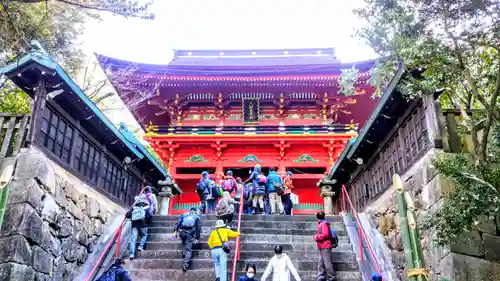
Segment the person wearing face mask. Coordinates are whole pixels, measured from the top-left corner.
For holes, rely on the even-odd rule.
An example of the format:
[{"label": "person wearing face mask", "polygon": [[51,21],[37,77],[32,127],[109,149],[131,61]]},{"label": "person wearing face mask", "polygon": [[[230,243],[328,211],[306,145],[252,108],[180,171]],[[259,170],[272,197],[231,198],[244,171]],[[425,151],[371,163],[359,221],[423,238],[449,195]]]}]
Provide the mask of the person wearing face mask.
[{"label": "person wearing face mask", "polygon": [[291,272],[296,281],[302,281],[296,269],[292,263],[289,257],[285,254],[283,254],[283,250],[282,246],[278,245],[274,249],[275,255],[271,259],[262,277],[262,281],[266,281],[267,277],[272,273],[272,281],[290,281],[290,274]]},{"label": "person wearing face mask", "polygon": [[256,270],[256,265],[252,263],[247,263],[246,265],[245,274],[239,278],[239,281],[259,281],[253,278],[255,278]]}]

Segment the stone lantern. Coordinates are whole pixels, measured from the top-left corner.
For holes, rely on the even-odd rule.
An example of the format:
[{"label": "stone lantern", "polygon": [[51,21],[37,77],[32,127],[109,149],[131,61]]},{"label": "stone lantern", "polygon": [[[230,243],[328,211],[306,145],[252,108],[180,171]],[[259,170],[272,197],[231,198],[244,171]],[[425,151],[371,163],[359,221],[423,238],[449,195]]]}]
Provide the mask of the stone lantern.
[{"label": "stone lantern", "polygon": [[328,215],[334,215],[334,205],[333,198],[336,193],[333,190],[333,186],[336,182],[336,180],[331,180],[328,174],[326,172],[325,175],[317,184],[317,185],[320,189],[320,195],[324,200],[324,204],[325,214]]},{"label": "stone lantern", "polygon": [[164,180],[159,180],[158,183],[158,187],[160,188],[160,192],[158,193],[159,203],[159,215],[168,215],[169,213],[170,200],[173,196],[172,188],[178,188],[177,184],[174,181],[168,174]]}]

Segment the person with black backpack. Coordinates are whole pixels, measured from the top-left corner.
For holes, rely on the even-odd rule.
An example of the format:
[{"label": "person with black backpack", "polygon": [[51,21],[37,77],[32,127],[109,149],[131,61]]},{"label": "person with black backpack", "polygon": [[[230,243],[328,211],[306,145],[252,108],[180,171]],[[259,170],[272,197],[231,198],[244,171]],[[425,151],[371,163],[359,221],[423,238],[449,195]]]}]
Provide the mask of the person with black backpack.
[{"label": "person with black backpack", "polygon": [[196,208],[191,208],[190,211],[181,216],[178,220],[176,226],[174,230],[174,236],[176,237],[179,235],[182,242],[183,250],[182,254],[183,262],[182,269],[184,272],[188,270],[191,264],[192,256],[192,251],[193,245],[197,244],[201,234],[201,221]]},{"label": "person with black backpack", "polygon": [[150,206],[149,200],[145,194],[138,195],[134,199],[134,204],[131,210],[126,213],[125,217],[131,220],[132,228],[132,233],[129,245],[130,259],[135,259],[136,244],[139,234],[141,235],[141,239],[137,251],[142,251],[144,247],[147,240],[148,232],[148,223],[151,219],[153,215]]},{"label": "person with black backpack", "polygon": [[209,175],[207,171],[203,171],[202,173],[202,177],[198,183],[196,185],[196,192],[198,193],[200,200],[200,210],[202,214],[204,214],[208,213],[207,208],[207,201],[210,196],[211,191],[208,187]]},{"label": "person with black backpack", "polygon": [[317,276],[317,281],[333,281],[337,280],[335,271],[333,267],[332,260],[332,249],[337,247],[338,243],[338,237],[330,226],[329,222],[324,218],[326,217],[325,213],[321,211],[316,214],[316,216],[318,223],[318,232],[313,238],[317,243],[317,247],[319,251],[318,278]]},{"label": "person with black backpack", "polygon": [[132,280],[129,275],[127,270],[123,268],[124,261],[121,259],[116,259],[113,265],[100,276],[96,281],[132,281]]}]

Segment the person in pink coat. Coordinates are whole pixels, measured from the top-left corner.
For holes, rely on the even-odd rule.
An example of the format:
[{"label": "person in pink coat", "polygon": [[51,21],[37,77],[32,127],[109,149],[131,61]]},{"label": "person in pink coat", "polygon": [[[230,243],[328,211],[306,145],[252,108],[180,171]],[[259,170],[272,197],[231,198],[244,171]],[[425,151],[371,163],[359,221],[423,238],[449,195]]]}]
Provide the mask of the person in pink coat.
[{"label": "person in pink coat", "polygon": [[319,252],[319,257],[318,272],[317,281],[333,281],[337,280],[335,272],[332,261],[333,238],[330,229],[330,225],[325,218],[326,217],[324,212],[318,212],[316,216],[318,223],[318,233],[312,238],[316,241]]}]

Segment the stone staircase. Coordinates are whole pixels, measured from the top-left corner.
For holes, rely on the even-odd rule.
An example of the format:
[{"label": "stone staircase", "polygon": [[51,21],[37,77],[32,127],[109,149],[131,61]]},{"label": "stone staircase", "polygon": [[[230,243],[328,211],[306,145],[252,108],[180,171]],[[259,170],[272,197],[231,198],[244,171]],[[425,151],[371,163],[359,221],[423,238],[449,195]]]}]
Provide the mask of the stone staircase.
[{"label": "stone staircase", "polygon": [[[257,277],[259,281],[270,259],[274,254],[273,250],[275,245],[282,245],[285,253],[289,255],[303,281],[315,281],[318,256],[315,243],[312,237],[316,232],[317,224],[314,216],[276,216],[246,215],[242,217],[241,230],[241,255],[237,265],[237,278],[243,274],[246,262],[254,262],[257,267]],[[199,245],[195,248],[194,259],[190,269],[187,273],[182,272],[181,245],[180,240],[172,240],[172,234],[177,217],[171,216],[157,216],[149,230],[148,242],[144,251],[137,254],[136,259],[126,264],[133,281],[200,281],[215,280],[215,276],[208,246],[206,242],[216,220],[215,216],[202,216],[202,234]],[[341,216],[329,217],[329,220],[339,236],[339,247],[334,250],[332,259],[336,270],[339,281],[361,281],[362,277],[358,270],[358,265],[350,243]],[[231,253],[228,263],[228,280],[230,281],[233,263],[233,253]],[[236,244],[233,239],[232,244],[234,250]]]}]

